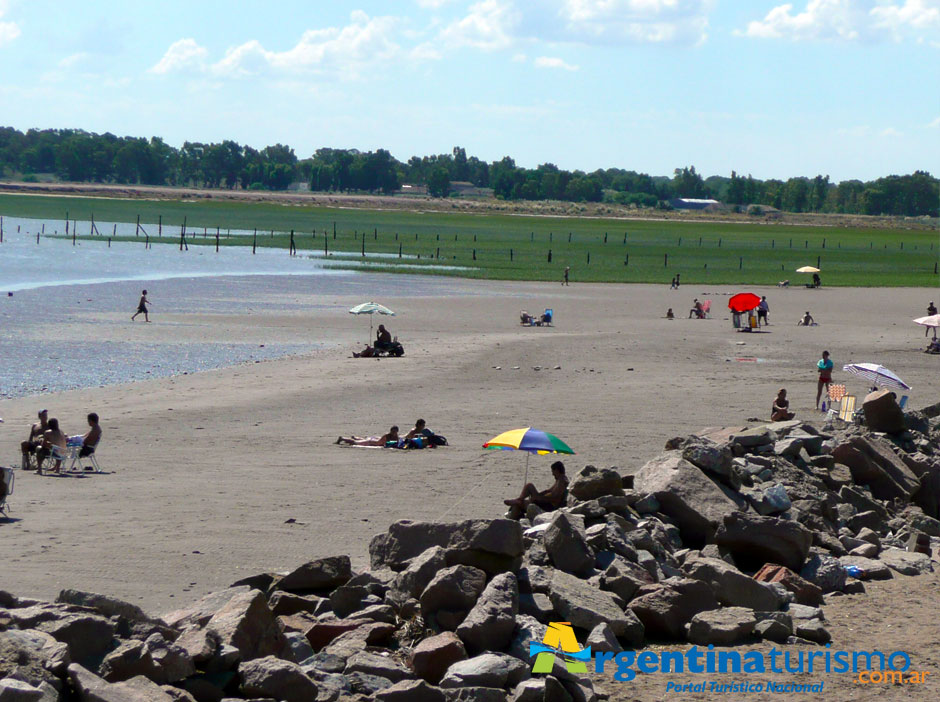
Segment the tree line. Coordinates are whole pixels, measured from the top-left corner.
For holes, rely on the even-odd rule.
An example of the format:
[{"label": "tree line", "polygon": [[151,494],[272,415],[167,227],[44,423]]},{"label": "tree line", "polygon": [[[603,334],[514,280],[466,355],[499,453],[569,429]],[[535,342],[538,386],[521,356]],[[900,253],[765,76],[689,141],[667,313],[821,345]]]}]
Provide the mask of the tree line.
[{"label": "tree line", "polygon": [[478,188],[491,188],[495,197],[506,200],[558,200],[576,202],[606,202],[630,206],[667,208],[674,198],[710,198],[740,208],[756,205],[787,211],[877,215],[938,216],[940,181],[923,170],[907,175],[891,175],[872,181],[849,180],[833,184],[827,176],[761,180],[737,174],[704,178],[693,166],[677,168],[671,176],[656,176],[617,168],[599,169],[591,172],[563,170],[548,162],[535,168],[519,167],[510,156],[490,163],[468,154],[463,147],[455,147],[451,153],[411,158],[402,163],[384,149],[367,152],[350,149],[320,148],[310,158],[298,159],[291,147],[279,143],[259,150],[227,139],[219,143],[186,142],[178,149],[158,138],[122,137],[70,129],[19,131],[8,126],[0,129],[0,177],[19,177],[28,182],[51,175],[64,181],[163,185],[256,190],[286,190],[292,183],[304,182],[314,191],[396,193],[404,183],[426,186],[431,197],[447,197],[453,190],[453,183],[470,183]]}]

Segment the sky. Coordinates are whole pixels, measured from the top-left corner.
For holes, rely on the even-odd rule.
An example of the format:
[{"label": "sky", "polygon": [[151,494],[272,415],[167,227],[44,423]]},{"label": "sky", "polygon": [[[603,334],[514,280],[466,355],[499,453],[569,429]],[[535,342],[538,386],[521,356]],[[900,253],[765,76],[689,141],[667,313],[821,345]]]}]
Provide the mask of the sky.
[{"label": "sky", "polygon": [[322,147],[389,150],[397,158],[450,152],[455,145],[488,162],[509,155],[526,168],[549,162],[568,170],[618,167],[663,176],[690,164],[706,175],[751,174],[758,179],[829,175],[833,181],[874,178],[919,170],[940,172],[940,0],[683,0],[361,0],[353,2],[310,0],[230,1],[0,0],[0,125],[18,128],[74,128],[132,136],[160,136],[172,145],[230,139],[259,148],[276,143],[290,144],[301,159]]}]

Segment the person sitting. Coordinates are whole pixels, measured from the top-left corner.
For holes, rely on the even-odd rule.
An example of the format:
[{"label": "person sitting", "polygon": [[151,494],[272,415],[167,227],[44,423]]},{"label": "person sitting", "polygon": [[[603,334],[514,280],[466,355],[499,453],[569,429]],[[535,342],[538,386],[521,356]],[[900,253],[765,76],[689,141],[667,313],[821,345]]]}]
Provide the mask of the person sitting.
[{"label": "person sitting", "polygon": [[519,520],[526,512],[527,507],[531,504],[536,506],[545,511],[555,510],[564,505],[567,496],[568,480],[565,473],[565,465],[560,461],[556,461],[551,466],[551,471],[555,481],[551,488],[539,492],[532,483],[527,483],[518,498],[505,500],[504,504],[510,507],[506,517]]},{"label": "person sitting", "polygon": [[522,310],[520,314],[520,320],[522,325],[528,326],[532,325],[534,321],[532,316],[526,310]]},{"label": "person sitting", "polygon": [[437,434],[428,428],[424,419],[419,419],[415,422],[415,426],[405,435],[404,440],[406,447],[411,448],[435,448],[442,445],[447,445],[447,440],[442,436]]},{"label": "person sitting", "polygon": [[805,311],[804,315],[798,322],[798,326],[815,326],[816,324],[815,320],[811,315],[809,311]]},{"label": "person sitting", "polygon": [[87,415],[87,420],[90,430],[80,437],[81,441],[81,447],[78,454],[78,458],[84,458],[93,454],[102,436],[102,431],[99,422],[99,417],[97,413],[92,412]]},{"label": "person sitting", "polygon": [[666,318],[671,320],[675,318],[675,316],[672,308],[667,308]]},{"label": "person sitting", "polygon": [[931,339],[925,352],[931,354],[940,354],[940,339],[934,338]]},{"label": "person sitting", "polygon": [[30,468],[29,463],[29,456],[35,454],[42,444],[42,439],[45,432],[48,428],[48,409],[41,409],[38,413],[38,422],[33,423],[30,428],[28,440],[21,442],[22,462],[22,469],[27,470]]},{"label": "person sitting", "polygon": [[551,325],[553,316],[551,310],[546,309],[544,313],[540,316],[540,322],[539,320],[540,325]]},{"label": "person sitting", "polygon": [[392,338],[390,333],[384,326],[380,324],[377,330],[376,339],[374,346],[375,351],[388,351],[392,345]]},{"label": "person sitting", "polygon": [[389,443],[393,443],[397,445],[400,439],[399,434],[399,426],[393,425],[387,433],[379,437],[359,437],[355,436],[347,437],[338,437],[335,444],[347,444],[357,446],[371,446],[386,447]]},{"label": "person sitting", "polygon": [[787,280],[779,281],[777,284],[778,287],[789,287],[790,283],[789,279],[785,279]]},{"label": "person sitting", "polygon": [[694,314],[694,316],[699,319],[703,319],[705,316],[704,310],[701,302],[696,298],[693,302],[693,306],[690,311],[689,318],[692,318]]},{"label": "person sitting", "polygon": [[820,277],[818,273],[813,273],[812,280],[813,278],[813,287],[817,288],[821,286],[821,281]]},{"label": "person sitting", "polygon": [[60,430],[58,421],[55,417],[48,420],[48,427],[43,436],[42,444],[36,451],[37,474],[41,474],[42,470],[42,464],[46,458],[52,457],[55,458],[55,468],[49,471],[58,473],[67,448],[67,436]]},{"label": "person sitting", "polygon": [[786,389],[781,388],[772,406],[771,421],[786,421],[794,418],[795,414],[789,411],[789,402],[786,397],[787,393]]}]

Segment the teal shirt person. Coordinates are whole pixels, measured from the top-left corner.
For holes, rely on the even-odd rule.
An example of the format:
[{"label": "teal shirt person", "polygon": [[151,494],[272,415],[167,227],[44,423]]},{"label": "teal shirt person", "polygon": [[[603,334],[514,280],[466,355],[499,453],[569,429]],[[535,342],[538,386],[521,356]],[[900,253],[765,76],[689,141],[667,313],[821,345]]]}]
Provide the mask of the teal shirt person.
[{"label": "teal shirt person", "polygon": [[822,382],[830,382],[834,365],[831,359],[827,358],[823,358],[817,362],[817,368],[819,372],[819,380]]}]

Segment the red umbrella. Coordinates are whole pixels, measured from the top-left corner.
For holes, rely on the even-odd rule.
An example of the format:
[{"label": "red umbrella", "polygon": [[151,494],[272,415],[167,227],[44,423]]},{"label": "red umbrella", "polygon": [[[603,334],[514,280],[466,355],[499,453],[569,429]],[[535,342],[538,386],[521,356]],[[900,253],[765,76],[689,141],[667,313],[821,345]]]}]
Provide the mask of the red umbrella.
[{"label": "red umbrella", "polygon": [[759,305],[761,298],[753,293],[740,293],[731,297],[728,302],[728,306],[731,311],[740,313],[755,309]]}]

